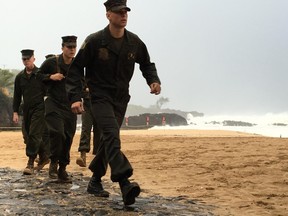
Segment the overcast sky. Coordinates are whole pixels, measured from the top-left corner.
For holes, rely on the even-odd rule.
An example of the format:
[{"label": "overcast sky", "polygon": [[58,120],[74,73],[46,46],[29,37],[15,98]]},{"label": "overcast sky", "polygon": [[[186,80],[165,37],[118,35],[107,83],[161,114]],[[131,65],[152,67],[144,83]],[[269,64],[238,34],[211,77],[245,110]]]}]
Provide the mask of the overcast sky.
[{"label": "overcast sky", "polygon": [[[257,114],[287,112],[288,105],[288,0],[134,0],[128,0],[127,4],[131,9],[129,15],[127,29],[137,34],[147,45],[151,59],[156,65],[162,84],[162,94],[158,96],[150,95],[148,86],[142,77],[137,65],[130,89],[131,99],[130,104],[141,105],[147,107],[154,104],[161,96],[169,99],[169,103],[165,107],[187,111],[198,111],[207,114]],[[78,36],[78,42],[79,48],[86,36],[103,28],[108,24],[105,14],[104,1],[90,0],[79,1],[63,0],[6,0],[0,2],[0,25],[1,29],[0,40],[0,68],[13,69],[23,69],[20,50],[30,48],[35,50],[36,65],[40,66],[46,55],[52,53],[61,54],[61,36],[72,34]]]}]

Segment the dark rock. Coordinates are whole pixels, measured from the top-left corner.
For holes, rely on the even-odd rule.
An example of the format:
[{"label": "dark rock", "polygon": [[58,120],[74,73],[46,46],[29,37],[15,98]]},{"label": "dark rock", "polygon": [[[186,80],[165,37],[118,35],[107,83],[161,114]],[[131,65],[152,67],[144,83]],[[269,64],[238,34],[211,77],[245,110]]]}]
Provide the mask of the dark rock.
[{"label": "dark rock", "polygon": [[178,126],[187,125],[187,120],[181,116],[173,113],[163,113],[157,114],[146,113],[136,116],[129,116],[128,119],[124,119],[122,126],[122,128],[127,128],[132,127],[130,128],[136,127],[143,128],[147,128],[155,126],[164,126],[162,125]]},{"label": "dark rock", "polygon": [[111,196],[108,198],[102,198],[96,197],[86,192],[87,185],[90,178],[84,176],[80,173],[73,173],[73,184],[60,184],[55,181],[51,181],[48,177],[48,173],[44,171],[31,176],[23,176],[21,172],[13,170],[9,168],[0,168],[0,215],[6,216],[15,215],[31,216],[35,215],[40,216],[58,216],[67,215],[72,216],[76,215],[81,216],[89,216],[93,215],[98,216],[107,215],[124,216],[144,215],[148,216],[161,215],[176,215],[213,216],[212,210],[215,208],[199,201],[189,199],[183,196],[175,197],[164,197],[155,195],[141,196],[137,198],[135,204],[127,207],[124,206],[121,198],[120,189],[110,182],[106,181],[103,182],[104,188],[110,192]]},{"label": "dark rock", "polygon": [[218,121],[217,121],[213,121],[209,122],[205,122],[205,124],[210,124],[217,125],[222,123]]},{"label": "dark rock", "polygon": [[226,120],[224,121],[223,122],[223,126],[242,126],[251,127],[257,125],[252,123],[247,122],[237,121],[230,120]]},{"label": "dark rock", "polygon": [[172,109],[166,108],[168,109],[163,109],[159,107],[155,106],[151,106],[148,108],[141,106],[137,105],[129,104],[127,108],[126,115],[127,116],[134,116],[139,115],[145,113],[157,114],[158,113],[173,113],[181,116],[185,118],[187,118],[187,115],[191,115],[194,117],[203,117],[204,115],[205,114],[200,112],[194,111],[184,111]]},{"label": "dark rock", "polygon": [[283,123],[274,123],[271,125],[276,126],[287,126],[287,124]]}]

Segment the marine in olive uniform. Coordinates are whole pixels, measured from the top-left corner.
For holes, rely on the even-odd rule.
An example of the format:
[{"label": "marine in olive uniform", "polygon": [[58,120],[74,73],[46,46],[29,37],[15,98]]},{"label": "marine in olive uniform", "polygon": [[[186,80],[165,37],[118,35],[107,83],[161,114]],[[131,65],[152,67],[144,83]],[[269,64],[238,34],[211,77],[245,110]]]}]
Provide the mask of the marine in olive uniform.
[{"label": "marine in olive uniform", "polygon": [[76,53],[77,37],[72,35],[73,36],[62,36],[62,52],[60,55],[50,56],[43,62],[40,68],[40,72],[42,76],[43,81],[46,85],[47,91],[45,103],[45,108],[46,110],[45,117],[48,127],[50,138],[50,158],[51,160],[49,170],[49,174],[50,178],[58,178],[58,182],[69,183],[73,181],[66,171],[66,167],[70,162],[70,150],[76,129],[76,124],[77,116],[71,112],[70,103],[68,100],[65,85],[67,73],[69,67]]},{"label": "marine in olive uniform", "polygon": [[44,103],[45,87],[41,81],[41,78],[37,75],[38,69],[34,63],[35,59],[34,54],[34,50],[26,49],[21,51],[22,55],[22,60],[25,67],[15,78],[14,86],[13,107],[13,122],[18,123],[19,119],[19,115],[21,102],[23,97],[23,129],[27,135],[24,136],[26,145],[26,155],[29,157],[27,165],[23,172],[24,174],[29,175],[33,174],[34,168],[34,162],[38,153],[39,155],[38,169],[42,169],[49,161],[49,158],[45,151],[44,142],[43,144],[42,136],[45,126],[45,121],[44,117],[45,109]]},{"label": "marine in olive uniform", "polygon": [[135,63],[139,64],[143,75],[150,89],[151,94],[160,94],[161,88],[161,84],[156,69],[155,64],[151,62],[146,46],[138,36],[131,32],[125,29],[130,8],[126,6],[126,0],[107,0],[104,4],[106,8],[106,16],[109,21],[109,25],[104,29],[90,35],[86,39],[70,67],[66,84],[70,99],[72,103],[71,107],[74,113],[79,113],[83,112],[83,105],[81,101],[81,95],[82,89],[81,80],[84,76],[84,68],[85,70],[85,78],[90,92],[92,107],[92,112],[96,122],[102,133],[102,138],[96,155],[90,164],[89,168],[93,173],[87,188],[87,191],[97,196],[107,197],[110,194],[102,188],[101,179],[105,174],[109,163],[111,170],[111,180],[119,183],[122,194],[123,201],[125,205],[130,205],[134,203],[136,198],[140,193],[140,186],[135,182],[131,182],[127,179],[133,175],[133,169],[128,159],[121,150],[120,130],[130,98],[129,91],[129,84],[134,72]]}]

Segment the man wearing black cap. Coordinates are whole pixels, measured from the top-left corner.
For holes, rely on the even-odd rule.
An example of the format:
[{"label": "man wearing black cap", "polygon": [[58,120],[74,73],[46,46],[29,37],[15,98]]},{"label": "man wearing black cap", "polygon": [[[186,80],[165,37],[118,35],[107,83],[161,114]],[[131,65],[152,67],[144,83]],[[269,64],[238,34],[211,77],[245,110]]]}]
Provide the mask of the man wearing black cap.
[{"label": "man wearing black cap", "polygon": [[58,178],[59,183],[71,183],[72,179],[67,175],[66,167],[70,162],[70,149],[76,129],[76,122],[77,116],[71,112],[70,104],[68,100],[65,85],[66,77],[68,69],[76,52],[76,45],[77,36],[64,36],[62,39],[62,54],[49,57],[43,63],[40,68],[40,72],[42,76],[43,81],[46,85],[47,91],[45,103],[45,110],[46,108],[45,118],[47,123],[50,136],[50,151],[51,155],[50,157],[51,161],[49,169],[49,178]]},{"label": "man wearing black cap", "polygon": [[130,99],[129,90],[129,83],[133,75],[135,63],[139,64],[143,75],[150,89],[150,93],[157,95],[161,92],[161,84],[156,69],[155,64],[150,62],[150,58],[146,47],[139,37],[125,29],[127,22],[129,8],[124,0],[109,0],[104,3],[106,10],[106,16],[109,21],[109,25],[106,28],[87,37],[77,55],[73,61],[69,70],[66,85],[69,97],[72,103],[71,109],[75,113],[80,113],[84,110],[81,100],[81,80],[84,76],[84,68],[85,70],[85,77],[90,91],[93,116],[102,133],[102,138],[96,155],[88,168],[94,173],[88,185],[87,191],[98,196],[106,197],[110,194],[102,188],[101,178],[106,174],[108,163],[111,169],[111,180],[114,182],[119,182],[123,200],[125,205],[130,205],[134,203],[136,198],[140,193],[140,186],[135,182],[132,183],[127,179],[132,176],[133,172],[132,166],[121,150],[120,132],[120,128],[123,121],[128,103]]},{"label": "man wearing black cap", "polygon": [[34,64],[35,59],[34,56],[34,50],[26,49],[21,51],[22,55],[22,60],[25,67],[20,73],[16,76],[14,85],[13,108],[13,121],[18,124],[19,118],[19,108],[23,96],[23,115],[24,127],[23,129],[27,135],[26,136],[26,154],[29,158],[27,166],[24,170],[23,174],[29,175],[33,174],[34,168],[34,161],[38,153],[39,155],[38,170],[42,169],[49,161],[49,156],[45,149],[42,137],[45,126],[45,121],[44,116],[45,108],[44,103],[45,87],[41,81],[40,77],[37,75],[38,69]]}]

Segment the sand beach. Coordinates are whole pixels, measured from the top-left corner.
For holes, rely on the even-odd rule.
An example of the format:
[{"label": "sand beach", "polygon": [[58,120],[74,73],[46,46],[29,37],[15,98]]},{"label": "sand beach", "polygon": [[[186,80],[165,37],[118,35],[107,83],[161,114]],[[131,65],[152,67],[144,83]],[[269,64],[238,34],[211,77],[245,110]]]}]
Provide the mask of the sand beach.
[{"label": "sand beach", "polygon": [[[288,139],[282,138],[274,138],[238,132],[213,130],[157,130],[121,130],[122,148],[132,164],[134,169],[133,179],[139,183],[143,191],[140,196],[147,197],[157,194],[164,196],[184,196],[214,206],[213,214],[224,216],[232,215],[243,216],[264,216],[269,215],[286,216],[288,211]],[[0,136],[0,168],[7,167],[17,170],[23,170],[27,162],[21,131],[13,132],[1,131]],[[76,133],[71,150],[71,163],[67,168],[69,173],[80,172],[85,176],[91,176],[89,168],[81,168],[75,162],[79,154],[77,151],[80,134]],[[93,155],[89,152],[87,160],[91,161]],[[109,170],[104,180],[109,181]],[[48,170],[48,166],[43,169]]]}]

